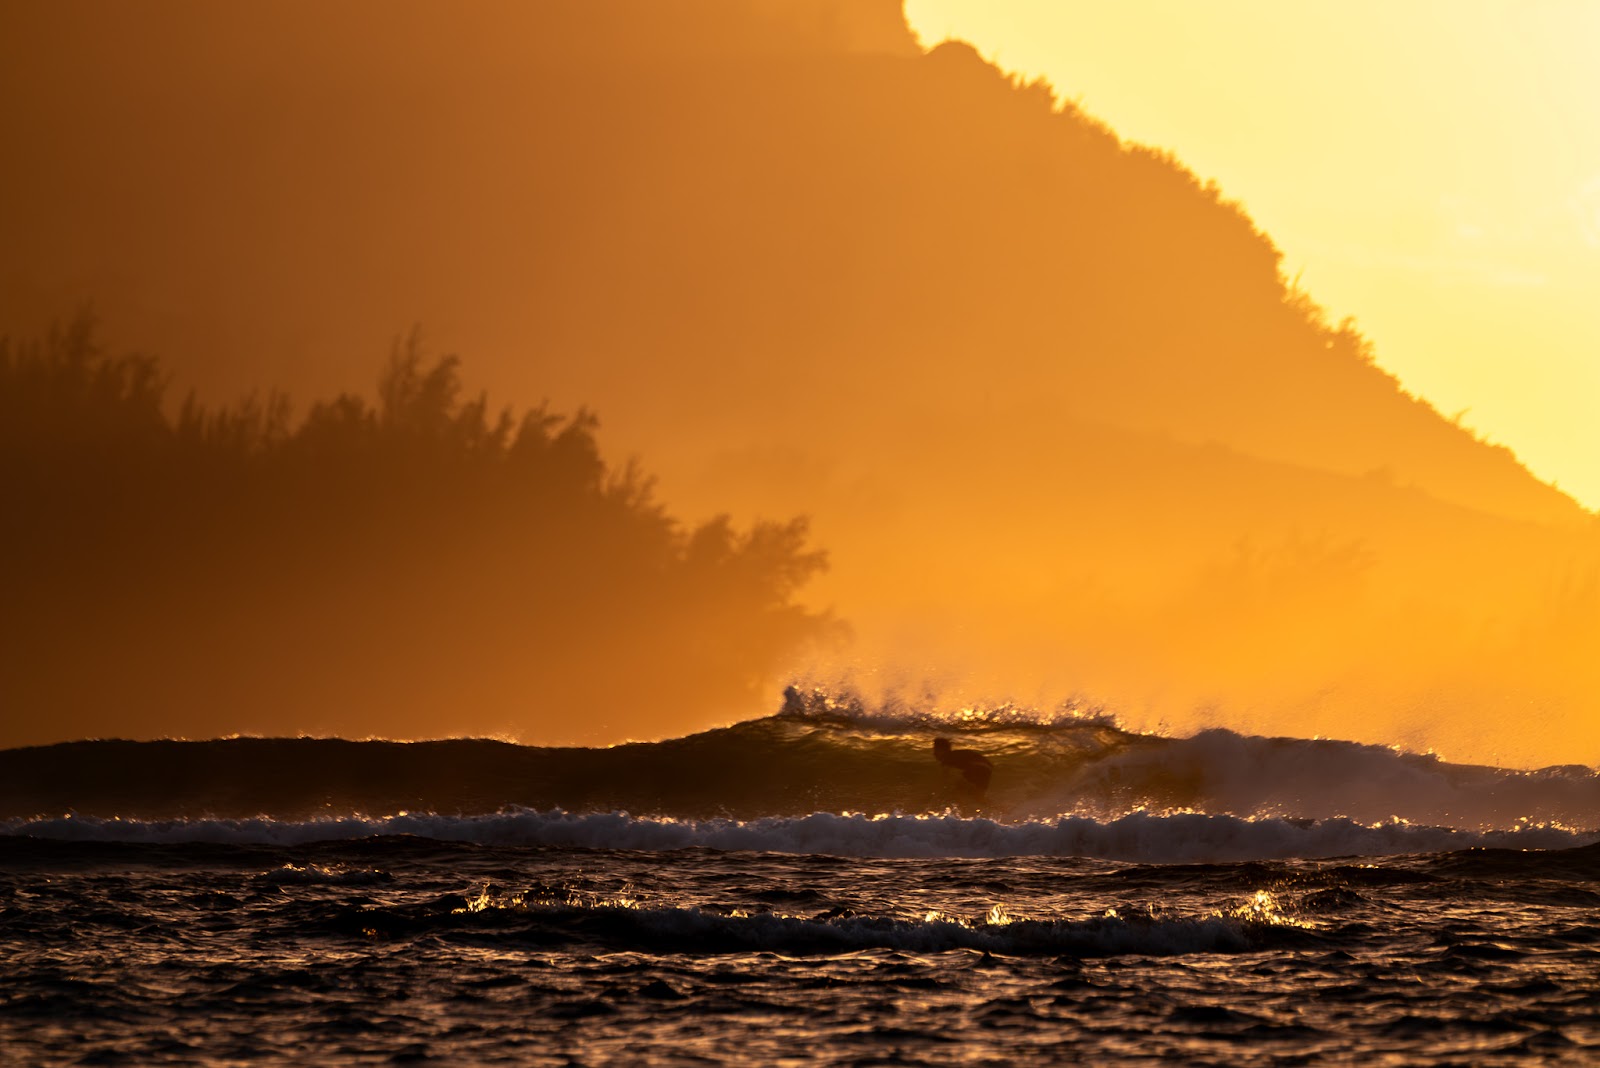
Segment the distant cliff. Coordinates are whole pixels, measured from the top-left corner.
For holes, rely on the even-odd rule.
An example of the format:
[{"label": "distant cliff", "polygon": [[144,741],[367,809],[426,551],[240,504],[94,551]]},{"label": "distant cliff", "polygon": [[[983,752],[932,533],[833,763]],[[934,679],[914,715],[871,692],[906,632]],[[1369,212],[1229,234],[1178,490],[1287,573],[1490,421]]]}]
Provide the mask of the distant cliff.
[{"label": "distant cliff", "polygon": [[367,380],[379,340],[413,320],[465,354],[496,395],[596,407],[612,449],[646,455],[666,501],[683,514],[809,515],[835,566],[819,590],[883,657],[954,672],[964,653],[1011,687],[1075,684],[1131,708],[1180,718],[1200,706],[1296,718],[1377,738],[1452,739],[1486,760],[1507,703],[1528,702],[1548,724],[1581,724],[1600,687],[1583,649],[1600,632],[1595,519],[1515,461],[1401,390],[1354,328],[1333,323],[1283,276],[1278,251],[1242,208],[1161,151],[1132,145],[1042,84],[1022,84],[959,43],[921,48],[893,3],[720,0],[425,4],[160,1],[125,9],[65,0],[9,13],[0,41],[0,111],[16,166],[0,217],[0,319],[17,329],[92,296],[115,334],[161,352],[182,381],[216,397],[274,384],[317,396]]},{"label": "distant cliff", "polygon": [[1163,154],[1127,144],[1042,86],[1017,85],[962,44],[921,51],[894,3],[797,0],[482,2],[463,6],[157,1],[127,12],[66,2],[12,13],[0,78],[15,157],[31,161],[7,207],[2,276],[17,279],[6,322],[35,320],[46,294],[97,299],[110,317],[185,369],[212,339],[259,372],[199,375],[254,388],[284,361],[248,338],[377,337],[415,319],[449,326],[473,352],[518,351],[495,384],[571,392],[640,438],[683,435],[658,417],[659,387],[630,388],[641,366],[676,365],[679,386],[711,419],[683,463],[757,427],[788,439],[829,409],[849,423],[879,397],[875,420],[912,412],[950,419],[969,409],[975,381],[1003,417],[1011,401],[1050,397],[1060,411],[1351,474],[1372,471],[1479,510],[1549,522],[1576,519],[1573,502],[1409,396],[1369,361],[1362,338],[1331,325],[1280,276],[1278,251],[1238,207]]}]

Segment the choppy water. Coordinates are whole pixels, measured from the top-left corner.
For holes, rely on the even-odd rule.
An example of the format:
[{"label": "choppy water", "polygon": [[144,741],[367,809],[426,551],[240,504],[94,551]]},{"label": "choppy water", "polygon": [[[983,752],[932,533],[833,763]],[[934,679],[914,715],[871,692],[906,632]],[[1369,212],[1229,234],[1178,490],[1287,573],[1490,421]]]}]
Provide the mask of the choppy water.
[{"label": "choppy water", "polygon": [[[785,810],[801,787],[778,782],[764,805],[755,787],[720,815],[662,785],[647,815],[598,804],[478,810],[448,803],[477,771],[438,771],[410,811],[302,811],[326,785],[309,772],[288,789],[275,766],[233,780],[236,799],[269,787],[288,799],[284,811],[251,813],[168,783],[115,803],[110,786],[69,816],[29,802],[13,777],[0,830],[0,1048],[8,1064],[717,1064],[756,1063],[895,1064],[1212,1063],[1593,1063],[1600,1059],[1600,838],[1593,773],[1571,768],[1527,775],[1458,767],[1358,746],[1231,737],[1169,742],[1125,736],[1103,723],[968,722],[962,742],[991,753],[997,773],[990,797],[967,797],[926,756],[931,732],[951,724],[797,709],[733,729],[751,761],[780,740],[835,768],[835,790],[862,768],[839,753],[906,754],[878,790],[920,793],[938,804],[889,815]],[[1368,768],[1353,796],[1386,781],[1393,813],[1341,812],[1332,775],[1251,783],[1226,753],[1326,753]],[[727,735],[648,746],[628,757],[634,781],[585,789],[647,791],[637,769],[728,744]],[[58,750],[0,754],[0,765],[49,764],[70,783],[70,760]],[[539,762],[552,752],[506,749],[503,755]],[[1408,818],[1456,806],[1455,821]],[[74,748],[91,771],[106,752]],[[1197,748],[1225,754],[1211,767],[1195,760]],[[286,740],[305,752],[345,743]],[[1184,811],[1152,796],[1182,790]],[[1516,796],[1528,812],[1496,816]],[[174,749],[150,749],[171,772]],[[558,792],[558,778],[524,788]],[[1078,798],[1051,813],[1047,798]]]}]

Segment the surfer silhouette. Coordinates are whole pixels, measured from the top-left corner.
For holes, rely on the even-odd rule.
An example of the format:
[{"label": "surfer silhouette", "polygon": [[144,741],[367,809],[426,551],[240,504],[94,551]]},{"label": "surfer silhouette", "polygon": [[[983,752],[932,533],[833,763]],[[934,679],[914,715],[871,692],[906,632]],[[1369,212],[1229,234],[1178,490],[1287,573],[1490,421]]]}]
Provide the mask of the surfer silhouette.
[{"label": "surfer silhouette", "polygon": [[958,770],[980,797],[985,793],[992,775],[992,765],[984,755],[973,749],[953,749],[949,738],[935,737],[933,744],[935,760],[940,764]]}]

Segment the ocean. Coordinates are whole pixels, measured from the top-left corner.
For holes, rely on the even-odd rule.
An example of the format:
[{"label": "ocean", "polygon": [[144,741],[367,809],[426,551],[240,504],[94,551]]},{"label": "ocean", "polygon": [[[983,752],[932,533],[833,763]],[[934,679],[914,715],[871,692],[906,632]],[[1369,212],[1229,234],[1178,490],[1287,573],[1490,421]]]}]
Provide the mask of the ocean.
[{"label": "ocean", "polygon": [[[9,1065],[372,1064],[667,1065],[1298,1064],[1590,1064],[1600,1058],[1600,781],[1591,767],[1506,771],[1333,740],[1249,737],[1218,729],[1179,739],[1129,733],[1101,716],[998,708],[937,715],[792,690],[778,714],[683,738],[602,749],[544,749],[476,739],[407,743],[306,738],[147,742],[89,741],[0,752],[0,1060]],[[939,735],[988,758],[994,778],[983,792],[931,756]]]}]

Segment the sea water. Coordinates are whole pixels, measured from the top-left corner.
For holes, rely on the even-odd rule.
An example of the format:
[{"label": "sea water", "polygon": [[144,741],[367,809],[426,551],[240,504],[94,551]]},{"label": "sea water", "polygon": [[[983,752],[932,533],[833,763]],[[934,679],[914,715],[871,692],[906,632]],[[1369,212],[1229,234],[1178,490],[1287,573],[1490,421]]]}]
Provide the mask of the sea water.
[{"label": "sea water", "polygon": [[[1517,772],[1459,766],[1367,746],[1218,734],[1190,739],[1149,739],[1079,718],[882,716],[802,699],[778,715],[692,738],[605,751],[526,750],[483,741],[407,748],[305,739],[152,744],[90,743],[0,754],[0,1057],[6,1064],[916,1064],[1194,1063],[1588,1064],[1600,1058],[1600,786],[1588,768]],[[992,757],[994,782],[982,798],[931,760],[930,739],[941,730]],[[73,790],[94,804],[53,812],[49,790]],[[207,783],[201,768],[227,766],[230,791]],[[110,775],[144,753],[146,775]],[[519,782],[505,763],[523,762],[541,781]],[[807,805],[820,786],[848,803]]]}]

